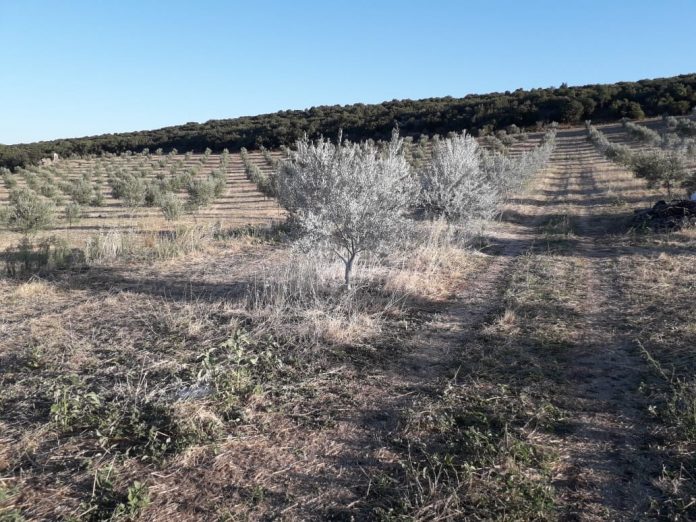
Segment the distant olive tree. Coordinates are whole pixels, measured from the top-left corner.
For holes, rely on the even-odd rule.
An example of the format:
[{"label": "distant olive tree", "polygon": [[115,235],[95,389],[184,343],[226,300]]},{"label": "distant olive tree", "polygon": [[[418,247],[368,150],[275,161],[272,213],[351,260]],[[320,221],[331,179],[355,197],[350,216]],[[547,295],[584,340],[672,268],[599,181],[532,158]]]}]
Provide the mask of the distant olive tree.
[{"label": "distant olive tree", "polygon": [[662,140],[661,134],[645,126],[636,124],[627,119],[623,119],[622,122],[623,127],[632,139],[648,144],[659,145]]},{"label": "distant olive tree", "polygon": [[176,221],[181,215],[184,210],[184,204],[180,198],[175,194],[171,193],[167,193],[161,197],[159,202],[160,208],[166,220],[171,221]]},{"label": "distant olive tree", "polygon": [[10,170],[2,167],[0,167],[0,175],[2,176],[4,184],[7,189],[14,189],[17,185],[17,176],[12,174]]},{"label": "distant olive tree", "polygon": [[128,208],[133,209],[144,205],[146,194],[146,185],[143,179],[130,175],[125,177],[122,187],[122,193],[121,198]]},{"label": "distant olive tree", "polygon": [[357,143],[343,142],[339,134],[337,145],[324,138],[312,142],[305,138],[297,142],[296,148],[282,165],[278,179],[278,196],[281,203],[290,213],[292,222],[308,237],[315,241],[327,244],[344,265],[344,280],[346,287],[350,289],[352,271],[356,258],[363,252],[380,250],[398,235],[405,225],[404,214],[413,200],[415,188],[408,163],[403,154],[403,141],[395,130],[390,141],[382,147],[369,143]]},{"label": "distant olive tree", "polygon": [[210,205],[213,201],[215,197],[215,184],[213,180],[192,179],[187,187],[188,197],[188,208],[193,212],[195,212]]},{"label": "distant olive tree", "polygon": [[666,190],[670,199],[675,188],[689,189],[691,184],[687,167],[686,156],[689,148],[680,143],[674,144],[668,139],[662,139],[662,149],[634,151],[627,146],[610,143],[603,133],[591,125],[590,122],[586,122],[589,138],[595,145],[608,159],[621,163],[632,171],[637,178],[645,179],[649,187],[659,187]]},{"label": "distant olive tree", "polygon": [[69,228],[71,228],[73,224],[78,222],[82,216],[82,207],[77,203],[74,202],[69,204],[65,207],[64,212],[65,219],[68,223]]},{"label": "distant olive tree", "polygon": [[646,151],[633,154],[631,163],[631,167],[636,177],[645,179],[650,187],[660,187],[666,190],[669,198],[671,199],[674,189],[681,186],[687,180],[688,174],[683,154],[679,151],[655,150],[657,151]]},{"label": "distant olive tree", "polygon": [[5,218],[10,229],[20,232],[26,235],[33,234],[40,230],[49,227],[53,221],[55,213],[53,204],[48,200],[42,198],[30,190],[25,188],[11,190],[9,200],[9,208],[6,212]]},{"label": "distant olive tree", "polygon": [[89,205],[94,197],[94,193],[92,185],[89,180],[83,178],[73,181],[70,191],[70,194],[74,202],[79,205]]}]

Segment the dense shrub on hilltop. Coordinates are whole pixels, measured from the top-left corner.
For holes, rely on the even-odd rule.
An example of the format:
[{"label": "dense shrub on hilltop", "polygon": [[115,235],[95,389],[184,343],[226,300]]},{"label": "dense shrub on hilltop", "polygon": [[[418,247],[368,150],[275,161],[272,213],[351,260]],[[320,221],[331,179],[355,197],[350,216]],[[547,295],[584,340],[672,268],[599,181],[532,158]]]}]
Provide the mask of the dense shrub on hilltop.
[{"label": "dense shrub on hilltop", "polygon": [[696,73],[668,78],[611,84],[522,90],[468,96],[461,98],[446,97],[417,100],[394,100],[376,104],[364,104],[325,106],[234,119],[212,120],[202,124],[192,123],[149,131],[114,134],[0,147],[0,166],[12,167],[35,162],[56,152],[62,156],[145,149],[188,150],[202,152],[206,149],[238,151],[242,148],[277,147],[294,143],[306,133],[309,138],[336,136],[341,128],[345,138],[354,142],[370,139],[389,140],[393,126],[398,125],[402,136],[443,135],[465,129],[476,135],[511,126],[528,127],[551,121],[574,124],[584,120],[607,121],[626,117],[634,119],[665,114],[683,115],[696,105]]}]

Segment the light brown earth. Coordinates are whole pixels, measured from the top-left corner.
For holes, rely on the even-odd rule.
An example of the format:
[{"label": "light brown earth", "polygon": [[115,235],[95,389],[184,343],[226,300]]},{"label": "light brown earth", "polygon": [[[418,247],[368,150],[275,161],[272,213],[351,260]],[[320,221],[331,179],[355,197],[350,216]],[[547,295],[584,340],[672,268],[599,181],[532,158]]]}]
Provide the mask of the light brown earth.
[{"label": "light brown earth", "polygon": [[[628,520],[666,518],[688,520],[694,512],[688,496],[694,489],[693,441],[677,433],[678,417],[659,414],[670,388],[655,374],[642,348],[675,375],[689,377],[696,368],[696,304],[679,292],[696,288],[695,233],[685,232],[662,237],[631,232],[628,222],[634,208],[647,206],[659,197],[627,172],[601,158],[579,129],[560,130],[551,165],[521,194],[510,201],[501,219],[483,229],[481,248],[452,254],[457,268],[439,276],[447,282],[437,295],[416,294],[400,305],[376,313],[360,310],[347,323],[305,314],[323,328],[286,368],[271,375],[241,406],[238,418],[224,420],[223,436],[212,443],[198,443],[157,463],[96,451],[87,431],[66,438],[49,426],[37,381],[64,373],[86,375],[105,386],[139,378],[165,390],[174,384],[158,376],[191,372],[199,354],[225,340],[238,325],[259,319],[253,312],[240,312],[242,297],[258,273],[283,267],[286,246],[251,237],[229,240],[190,257],[152,264],[105,267],[74,276],[0,283],[3,303],[0,382],[7,384],[0,424],[1,506],[31,519],[88,516],[98,468],[118,466],[118,492],[137,479],[147,484],[151,501],[135,517],[144,520],[413,520]],[[220,416],[210,403],[192,401],[196,416]],[[26,363],[37,346],[47,355],[37,370]],[[680,308],[671,311],[662,296],[678,293]]]}]

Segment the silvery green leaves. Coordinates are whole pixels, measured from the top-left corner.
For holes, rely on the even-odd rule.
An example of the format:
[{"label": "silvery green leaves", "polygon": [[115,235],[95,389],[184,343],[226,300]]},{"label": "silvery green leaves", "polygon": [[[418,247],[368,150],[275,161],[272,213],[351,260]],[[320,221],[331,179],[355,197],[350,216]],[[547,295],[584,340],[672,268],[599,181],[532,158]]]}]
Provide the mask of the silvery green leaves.
[{"label": "silvery green leaves", "polygon": [[[672,198],[674,189],[680,187],[690,191],[696,184],[696,174],[689,178],[689,173],[687,167],[687,156],[691,154],[688,142],[675,136],[670,137],[669,133],[660,136],[652,131],[645,133],[637,129],[638,125],[628,122],[624,122],[624,127],[632,137],[643,136],[652,144],[661,147],[649,148],[636,151],[622,144],[611,143],[604,134],[586,121],[588,138],[607,159],[620,163],[632,171],[636,177],[646,180],[649,187],[659,187],[666,190],[668,197]],[[667,121],[668,130],[675,125]]]},{"label": "silvery green leaves", "polygon": [[325,242],[345,264],[345,284],[349,287],[353,263],[361,252],[380,250],[400,236],[406,227],[405,214],[414,200],[417,188],[402,150],[403,142],[395,131],[390,142],[381,147],[369,142],[359,144],[342,141],[340,135],[337,145],[323,138],[313,142],[306,139],[300,140],[288,160],[283,163],[278,180],[278,194],[280,202],[289,212],[292,220],[306,236],[318,242]]},{"label": "silvery green leaves", "polygon": [[482,155],[476,140],[465,132],[436,142],[432,146],[432,158],[420,172],[421,190],[421,206],[430,216],[443,216],[448,220],[464,220],[488,217],[488,209],[494,207],[499,197],[498,189],[492,178],[484,172],[481,161]]},{"label": "silvery green leaves", "polygon": [[432,158],[420,171],[421,190],[420,197],[420,205],[425,212],[432,216],[443,216],[449,221],[468,221],[493,218],[500,210],[501,204],[509,194],[520,189],[533,175],[546,165],[554,148],[555,140],[555,130],[551,130],[544,137],[539,146],[515,156],[493,150],[487,150],[479,146],[475,139],[465,133],[457,134],[434,142],[432,149]]},{"label": "silvery green leaves", "polygon": [[10,193],[9,200],[9,209],[3,217],[3,219],[11,230],[15,230],[24,234],[33,234],[40,230],[49,226],[52,222],[54,218],[55,208],[51,201],[38,195],[35,192],[25,187],[13,189]]},{"label": "silvery green leaves", "polygon": [[323,138],[313,142],[306,138],[297,142],[296,148],[281,165],[277,182],[279,202],[289,211],[291,221],[302,233],[301,244],[326,245],[345,263],[345,284],[350,287],[350,277],[354,261],[360,253],[386,250],[411,230],[406,214],[416,205],[431,216],[459,222],[491,218],[499,212],[501,203],[510,192],[518,189],[547,162],[554,147],[555,130],[545,136],[540,145],[529,151],[513,156],[483,150],[472,137],[464,133],[433,140],[430,158],[424,153],[418,164],[417,176],[413,175],[402,141],[395,130],[389,143],[378,145],[370,141],[358,144],[342,141],[340,135],[337,144]]}]

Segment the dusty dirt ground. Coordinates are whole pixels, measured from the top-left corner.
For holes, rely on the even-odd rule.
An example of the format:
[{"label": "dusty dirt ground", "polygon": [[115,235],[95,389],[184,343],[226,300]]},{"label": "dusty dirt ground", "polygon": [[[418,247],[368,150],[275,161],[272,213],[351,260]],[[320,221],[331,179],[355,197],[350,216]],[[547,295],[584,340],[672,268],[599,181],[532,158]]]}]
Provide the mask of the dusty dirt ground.
[{"label": "dusty dirt ground", "polygon": [[[178,451],[119,450],[118,442],[96,443],[94,423],[58,430],[50,405],[56,396],[49,382],[69,373],[80,383],[61,390],[117,388],[161,390],[160,397],[189,383],[204,353],[229,338],[241,326],[254,329],[254,318],[238,312],[245,290],[261,268],[282,265],[285,245],[251,238],[229,240],[205,252],[153,265],[104,267],[77,275],[0,283],[3,303],[0,382],[4,388],[0,418],[0,509],[19,519],[98,519],[123,504],[122,516],[145,520],[583,520],[690,519],[694,514],[693,441],[679,412],[689,408],[689,395],[672,396],[678,378],[689,379],[694,369],[696,301],[682,298],[675,313],[658,297],[696,286],[693,231],[662,236],[630,230],[628,223],[634,208],[648,206],[659,197],[626,172],[601,158],[579,129],[560,130],[552,162],[525,194],[511,200],[500,220],[485,227],[479,248],[463,255],[445,297],[414,300],[361,327],[375,332],[352,343],[315,344],[298,354],[274,331],[275,341],[254,341],[280,362],[260,378],[257,364],[240,378],[251,380],[251,390],[223,413],[208,399],[185,401],[178,406],[197,422],[196,439]],[[134,481],[147,485],[147,501],[130,509]],[[210,424],[218,426],[210,441],[198,435]],[[665,382],[654,371],[655,362],[672,378]],[[102,406],[81,409],[104,416]]]}]

